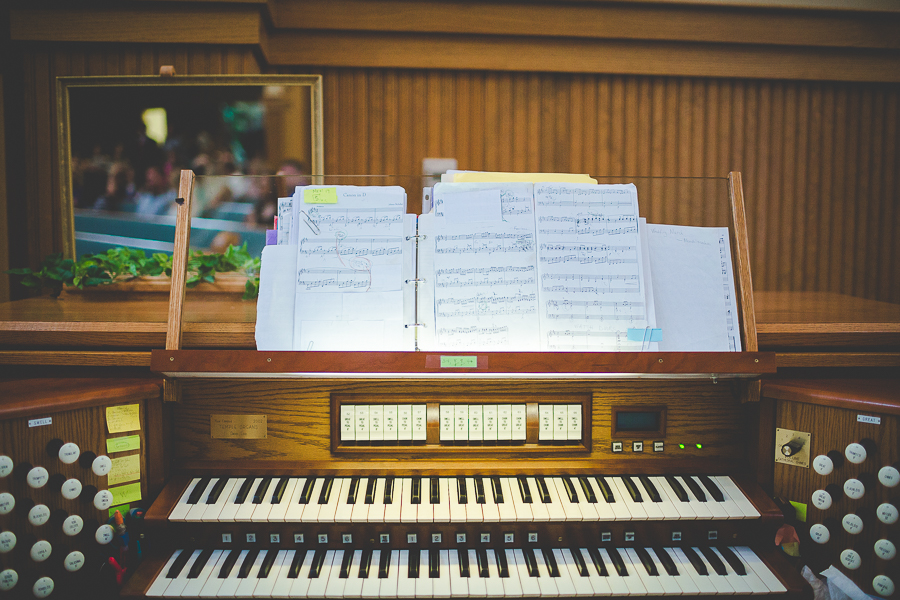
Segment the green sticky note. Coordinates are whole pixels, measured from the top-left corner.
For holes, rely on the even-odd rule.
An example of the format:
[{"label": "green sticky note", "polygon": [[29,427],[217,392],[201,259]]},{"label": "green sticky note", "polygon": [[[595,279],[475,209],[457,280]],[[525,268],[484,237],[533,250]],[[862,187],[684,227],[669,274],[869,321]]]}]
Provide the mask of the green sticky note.
[{"label": "green sticky note", "polygon": [[806,523],[807,517],[807,504],[791,501],[790,503],[795,509],[795,513],[798,521]]},{"label": "green sticky note", "polygon": [[327,187],[325,188],[320,188],[304,189],[303,199],[306,204],[338,204],[337,187]]},{"label": "green sticky note", "polygon": [[108,438],[106,442],[107,448],[107,453],[127,451],[140,449],[140,435],[132,435],[128,436],[113,438]]},{"label": "green sticky note", "polygon": [[131,508],[129,504],[119,506],[115,506],[108,509],[109,518],[113,517],[116,511],[119,511],[124,518],[128,512],[130,512]]},{"label": "green sticky note", "polygon": [[109,488],[109,490],[113,495],[113,505],[117,505],[135,502],[142,499],[140,482],[136,482],[131,484]]},{"label": "green sticky note", "polygon": [[440,356],[440,364],[441,368],[477,368],[477,356]]}]

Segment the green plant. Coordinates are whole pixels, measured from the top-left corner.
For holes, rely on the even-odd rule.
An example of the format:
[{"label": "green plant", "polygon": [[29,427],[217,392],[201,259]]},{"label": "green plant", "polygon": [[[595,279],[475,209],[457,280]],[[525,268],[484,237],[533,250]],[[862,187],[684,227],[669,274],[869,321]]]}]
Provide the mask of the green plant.
[{"label": "green plant", "polygon": [[[9,274],[22,276],[21,285],[40,290],[49,289],[54,297],[59,296],[64,286],[82,288],[103,285],[144,276],[172,275],[172,256],[162,253],[155,253],[148,257],[143,250],[136,250],[124,247],[111,248],[104,253],[82,255],[77,261],[63,258],[61,254],[53,254],[44,258],[38,271],[26,268],[8,270]],[[204,253],[192,250],[189,255],[187,271],[186,287],[191,288],[202,282],[215,282],[215,273],[228,272],[241,272],[248,276],[243,299],[253,299],[258,296],[260,259],[249,254],[246,244],[239,246],[229,246],[224,253]]]}]

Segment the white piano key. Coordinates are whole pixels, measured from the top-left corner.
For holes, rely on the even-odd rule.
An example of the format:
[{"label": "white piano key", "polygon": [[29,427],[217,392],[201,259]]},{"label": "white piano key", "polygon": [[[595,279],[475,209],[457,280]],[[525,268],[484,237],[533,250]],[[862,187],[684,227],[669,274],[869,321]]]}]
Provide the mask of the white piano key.
[{"label": "white piano key", "polygon": [[259,582],[258,575],[262,564],[268,552],[267,550],[260,550],[254,560],[253,565],[246,577],[240,580],[235,595],[241,597],[252,597],[254,590]]},{"label": "white piano key", "polygon": [[418,511],[418,504],[412,504],[412,478],[403,477],[395,480],[393,503],[400,503],[400,507],[399,522],[412,523],[417,521]]},{"label": "white piano key", "polygon": [[[594,562],[590,552],[587,548],[576,548],[584,562],[588,572],[588,580],[593,589],[593,594],[599,596],[616,595],[610,585],[610,579],[608,575],[606,576],[601,575],[599,570]],[[622,593],[627,592],[627,587],[622,584]]]},{"label": "white piano key", "polygon": [[617,502],[622,503],[627,509],[631,515],[631,520],[647,520],[647,515],[640,503],[635,502],[629,493],[623,480],[619,477],[607,477],[606,480],[615,495]]},{"label": "white piano key", "polygon": [[451,588],[449,549],[439,550],[440,566],[439,577],[433,579],[433,597],[438,598],[446,598],[450,596],[450,586]]},{"label": "white piano key", "polygon": [[191,505],[183,520],[190,522],[193,521],[202,521],[202,517],[206,510],[207,506],[207,499],[215,487],[218,480],[218,478],[210,478],[210,479],[201,496],[197,503],[193,505]]},{"label": "white piano key", "polygon": [[256,507],[253,503],[253,498],[256,492],[263,480],[263,478],[255,478],[245,499],[238,507],[234,515],[234,520],[237,522],[248,522],[252,520],[252,514]]},{"label": "white piano key", "polygon": [[[560,596],[570,596],[581,595],[577,592],[581,586],[576,586],[576,582],[573,579],[573,571],[580,583],[581,578],[576,569],[568,549],[563,550],[558,548],[551,551],[556,562],[559,575],[556,579],[556,583]],[[586,588],[590,589],[592,588],[586,580]]]},{"label": "white piano key", "polygon": [[679,520],[682,518],[681,513],[678,508],[672,500],[666,490],[667,483],[663,477],[648,477],[660,496],[661,502],[653,504],[660,510],[662,515],[662,519],[667,520]]},{"label": "white piano key", "polygon": [[727,580],[725,576],[718,575],[706,557],[704,556],[699,547],[691,547],[706,567],[709,580],[715,588],[717,594],[722,594],[733,595],[735,592],[733,587]]},{"label": "white piano key", "polygon": [[202,550],[193,550],[193,553],[176,578],[172,579],[171,582],[163,594],[163,597],[182,597],[185,588],[191,580],[188,579],[188,575],[195,562],[202,554]]},{"label": "white piano key", "polygon": [[581,482],[578,477],[569,477],[572,483],[579,501],[578,506],[582,513],[583,520],[588,521],[595,521],[599,520],[599,516],[596,503],[589,502],[588,497],[583,488]]},{"label": "white piano key", "polygon": [[[561,572],[565,568],[574,590],[573,595],[578,596],[591,596],[595,594],[589,575],[582,575],[578,568],[571,549],[554,549],[554,555],[556,556],[558,566]],[[589,574],[590,563],[585,562],[586,572]]]},{"label": "white piano key", "polygon": [[[359,488],[355,502],[351,510],[350,521],[356,523],[361,523],[370,522],[369,517],[369,510],[372,505],[366,503],[366,492],[369,482],[369,477],[361,477],[359,483]],[[375,480],[376,484],[373,488],[373,503],[375,500],[375,494],[377,490],[377,477]],[[382,510],[382,520],[383,518],[383,508]]]},{"label": "white piano key", "polygon": [[179,556],[185,550],[179,549],[172,554],[147,591],[145,595],[152,597],[162,597],[166,589],[173,580],[165,576]]},{"label": "white piano key", "polygon": [[[500,513],[499,508],[494,499],[494,496],[492,491],[491,482],[489,477],[482,477],[485,503],[480,505],[482,512],[484,522],[500,522]],[[475,490],[475,486],[473,484],[473,490]]]},{"label": "white piano key", "polygon": [[[339,552],[342,556],[343,551],[326,550],[324,561],[317,577],[309,579],[309,586],[306,593],[307,597],[324,598],[326,590],[335,557]],[[339,561],[336,568],[340,569],[340,563]]]},{"label": "white piano key", "polygon": [[539,576],[536,578],[540,591],[541,596],[548,597],[555,597],[561,595],[557,585],[558,578],[551,577],[548,566],[540,549],[534,549],[533,555],[537,564]]},{"label": "white piano key", "polygon": [[740,512],[742,518],[758,518],[762,515],[729,476],[715,476],[710,478],[719,484],[720,489],[726,494],[735,505]]},{"label": "white piano key", "polygon": [[507,560],[511,575],[514,567],[518,576],[518,580],[521,587],[521,595],[526,596],[532,596],[536,597],[541,595],[541,590],[539,582],[539,578],[531,577],[528,571],[523,553],[521,549],[511,550],[512,556],[507,551]]},{"label": "white piano key", "polygon": [[472,523],[479,523],[484,521],[483,505],[477,503],[476,498],[476,491],[475,482],[473,477],[466,477],[465,482],[467,490],[468,500],[467,504],[465,505],[466,511],[466,521]]},{"label": "white piano key", "polygon": [[[681,595],[685,593],[678,581],[675,575],[669,574],[655,549],[651,548],[646,548],[647,552],[650,556],[657,568],[659,581],[666,595]],[[665,551],[660,548],[660,552]],[[677,571],[677,563],[676,568]]]},{"label": "white piano key", "polygon": [[331,523],[335,522],[335,516],[339,504],[344,502],[346,498],[346,492],[349,485],[349,478],[334,478],[332,485],[326,504],[320,505],[317,522],[322,523]]},{"label": "white piano key", "polygon": [[506,558],[509,565],[508,571],[509,577],[501,578],[496,555],[494,549],[485,549],[485,556],[488,567],[488,577],[482,578],[478,572],[477,552],[470,550],[470,570],[474,567],[476,571],[473,576],[477,575],[480,582],[484,584],[486,596],[491,598],[504,596],[513,597],[522,597],[522,591],[517,572],[517,568],[514,562],[510,564],[509,561],[514,559],[512,555],[512,550],[500,550]]},{"label": "white piano key", "polygon": [[[405,549],[399,551],[397,595],[398,598],[415,598],[416,588],[416,580],[409,578],[408,566],[409,564],[409,554],[410,550]],[[419,550],[413,550],[415,553]]]},{"label": "white piano key", "polygon": [[315,556],[315,552],[309,549],[304,556],[301,567],[296,578],[292,580],[289,597],[294,598],[301,598],[306,596],[310,584],[312,580],[309,577],[310,568]]},{"label": "white piano key", "polygon": [[390,553],[390,558],[387,577],[380,579],[380,598],[397,598],[399,586],[399,550],[392,550]]},{"label": "white piano key", "polygon": [[604,557],[610,576],[616,575],[624,582],[628,589],[628,595],[647,595],[646,589],[634,565],[631,561],[627,553],[624,549],[618,549],[617,551],[626,569],[627,574],[623,576],[618,574],[614,564],[606,549],[601,549],[601,553]]},{"label": "white piano key", "polygon": [[[384,495],[384,490],[388,484],[386,479],[380,480],[379,484],[377,501],[384,507],[384,514],[383,521],[386,523],[392,522],[396,523],[401,521],[402,507],[402,496],[401,479],[395,478],[392,485],[393,490],[392,497],[392,502],[389,504],[383,504]],[[372,512],[372,508],[370,508],[370,515]]]},{"label": "white piano key", "polygon": [[612,594],[617,596],[624,595],[629,595],[632,593],[626,579],[618,574],[608,553],[604,548],[597,548],[597,551],[606,569],[607,574],[604,578],[608,585]]},{"label": "white piano key", "polygon": [[210,576],[212,576],[220,557],[224,551],[222,550],[213,550],[210,555],[209,559],[203,567],[201,571],[196,578],[190,579],[181,594],[181,597],[199,597],[202,590]]},{"label": "white piano key", "polygon": [[[761,593],[753,591],[753,586],[750,579],[749,574],[753,573],[754,577],[757,581],[759,586],[764,588],[762,584],[751,570],[748,571],[748,575],[742,576],[736,573],[734,569],[726,560],[724,556],[719,552],[717,548],[713,547],[711,549],[720,559],[723,563],[727,572],[725,577],[734,589],[737,594]],[[763,593],[768,591],[766,588]]]},{"label": "white piano key", "polygon": [[672,505],[678,513],[680,520],[695,520],[697,516],[690,502],[680,500],[677,494],[665,477],[657,477],[652,478],[657,485],[657,488],[661,494],[666,494]]},{"label": "white piano key", "polygon": [[368,510],[366,518],[367,522],[372,523],[380,523],[385,522],[385,517],[386,507],[384,503],[384,490],[386,482],[386,478],[382,477],[377,477],[372,504],[368,506]]},{"label": "white piano key", "polygon": [[[292,504],[296,504],[302,490],[302,484],[299,483],[305,479],[290,478],[285,489],[280,503],[272,505],[268,515],[268,522],[285,522],[288,511]],[[298,493],[298,483],[300,491]]]},{"label": "white piano key", "polygon": [[[514,522],[518,519],[515,505],[513,501],[513,489],[510,485],[510,478],[506,477],[498,477],[503,498],[503,503],[498,504],[498,508],[501,522]],[[518,494],[518,488],[516,484],[515,493]]]},{"label": "white piano key", "polygon": [[660,504],[653,501],[651,496],[641,480],[636,476],[632,476],[631,480],[634,484],[639,492],[643,501],[640,505],[646,513],[648,520],[662,520],[664,517]]},{"label": "white piano key", "polygon": [[657,558],[657,563],[661,565],[661,560],[659,560],[659,552],[665,552],[673,562],[678,572],[677,575],[671,576],[676,585],[679,587],[683,595],[698,595],[700,591],[697,585],[688,573],[686,568],[681,563],[681,559],[674,553],[672,548],[662,548],[653,552]]},{"label": "white piano key", "polygon": [[710,505],[708,494],[706,503],[699,501],[688,486],[685,481],[686,476],[676,476],[675,478],[682,486],[689,499],[690,506],[694,511],[698,520],[713,519],[713,514],[709,506]]},{"label": "white piano key", "polygon": [[241,567],[250,550],[243,550],[239,552],[238,557],[229,573],[227,577],[221,580],[221,584],[215,594],[215,597],[234,597],[241,581],[238,577]]},{"label": "white piano key", "polygon": [[[469,576],[466,581],[469,596],[480,598],[488,596],[488,588],[487,584],[489,577],[481,577],[478,563],[477,554],[474,549],[470,548],[466,550],[469,564]],[[497,586],[499,586],[499,594],[502,595],[503,591],[502,582],[499,581],[499,574],[495,572],[494,576]],[[493,554],[492,550],[485,553],[487,554]],[[490,577],[490,566],[488,572]]]},{"label": "white piano key", "polygon": [[240,490],[247,478],[238,478],[234,483],[223,506],[217,517],[217,522],[233,522],[237,513],[241,506],[241,504],[235,502],[237,496]]},{"label": "white piano key", "polygon": [[756,572],[756,571],[743,557],[737,550],[735,547],[728,547],[742,563],[746,572],[745,578],[753,594],[767,594],[772,591],[769,587]]},{"label": "white piano key", "polygon": [[708,575],[702,575],[698,573],[689,559],[684,553],[681,548],[675,547],[670,549],[673,556],[673,561],[677,557],[676,563],[680,570],[684,570],[696,586],[698,590],[697,595],[714,595],[719,592]]},{"label": "white piano key", "polygon": [[201,478],[194,478],[189,484],[170,513],[168,519],[170,521],[183,521],[193,505],[187,504],[187,501],[194,488],[200,482]]},{"label": "white piano key", "polygon": [[381,550],[373,550],[371,554],[371,561],[369,565],[368,574],[367,578],[363,579],[361,594],[362,598],[378,598],[380,593],[381,586],[378,573],[381,553]]},{"label": "white piano key", "polygon": [[[449,517],[450,521],[455,523],[466,522],[466,517],[467,505],[471,501],[466,490],[466,478],[451,478],[448,486],[450,495],[449,502]],[[467,504],[461,504],[459,502],[459,497],[460,487],[462,487],[467,499]]]},{"label": "white piano key", "polygon": [[629,548],[625,549],[620,549],[619,553],[626,562],[627,567],[630,560],[629,572],[634,569],[635,574],[639,577],[645,588],[648,595],[662,595],[664,590],[661,584],[659,575],[655,576],[650,575],[646,567],[641,560],[634,548]]},{"label": "white piano key", "polygon": [[296,552],[296,550],[286,550],[282,562],[282,567],[278,573],[274,581],[270,596],[278,598],[283,597],[289,597],[294,579],[287,578]]},{"label": "white piano key", "polygon": [[275,559],[269,572],[267,577],[259,579],[253,594],[253,598],[264,598],[273,597],[274,593],[274,588],[282,576],[282,571],[284,571],[286,579],[286,573],[290,566],[290,561],[285,563],[289,551],[285,550],[275,550],[273,549],[269,552],[277,552]]},{"label": "white piano key", "polygon": [[[534,518],[530,503],[526,503],[522,493],[518,478],[506,478],[510,492],[510,499],[515,512],[515,520],[518,522],[532,522]],[[532,500],[533,503],[533,495]]]},{"label": "white piano key", "polygon": [[201,521],[206,522],[214,522],[218,521],[221,512],[226,505],[233,490],[239,479],[237,478],[229,478],[222,489],[220,494],[215,503],[205,505]]},{"label": "white piano key", "polygon": [[567,520],[567,514],[556,488],[553,478],[545,476],[544,481],[546,485],[547,491],[551,499],[551,503],[543,505],[547,508],[550,521],[563,521]]},{"label": "white piano key", "polygon": [[719,502],[714,499],[706,486],[701,481],[700,484],[707,493],[708,500],[713,502],[723,511],[726,519],[737,519],[744,518],[743,512],[730,497],[727,491],[720,486],[713,475],[708,478],[712,484],[718,487],[723,496],[723,501]]},{"label": "white piano key", "polygon": [[[583,515],[581,510],[577,503],[571,502],[562,479],[558,477],[547,477],[548,488],[552,484],[555,488],[556,497],[565,514],[565,521],[583,521]],[[551,496],[553,495],[551,491]]]},{"label": "white piano key", "polygon": [[352,521],[353,511],[357,503],[364,504],[366,480],[363,476],[357,480],[357,487],[354,504],[349,504],[348,501],[349,494],[353,480],[353,478],[349,478],[345,479],[346,483],[341,491],[341,495],[339,496],[334,518],[335,522],[344,523],[348,523]]},{"label": "white piano key", "polygon": [[359,577],[359,570],[361,562],[362,550],[354,550],[349,571],[349,575],[344,583],[343,596],[347,598],[360,598],[362,593],[362,586],[364,580]]},{"label": "white piano key", "polygon": [[341,578],[340,573],[345,553],[345,550],[338,550],[334,553],[332,565],[328,574],[323,595],[327,598],[340,598],[344,596],[344,589],[348,578]]},{"label": "white piano key", "polygon": [[[420,556],[419,570],[418,577],[415,584],[416,588],[416,598],[429,598],[433,597],[433,579],[429,577],[429,558],[427,550],[419,550]],[[413,553],[415,550],[411,550]]]},{"label": "white piano key", "polygon": [[545,522],[550,520],[547,504],[543,503],[535,477],[527,477],[526,480],[531,491],[532,501],[530,508],[534,522]]},{"label": "white piano key", "polygon": [[607,503],[602,493],[601,487],[596,477],[589,478],[599,502],[603,502],[613,515],[613,520],[632,520],[632,516],[630,511],[622,498],[618,488],[613,480],[613,477],[602,477],[609,488],[615,502],[611,502]]},{"label": "white piano key", "polygon": [[690,477],[701,489],[704,493],[707,501],[700,504],[705,504],[713,519],[728,519],[729,516],[725,506],[723,506],[724,503],[717,502],[702,483],[696,476],[683,476],[683,478]]},{"label": "white piano key", "polygon": [[756,574],[772,593],[782,593],[787,591],[786,587],[780,581],[765,564],[749,547],[743,546],[738,546],[732,548]]},{"label": "white piano key", "polygon": [[261,504],[256,504],[253,513],[251,517],[251,521],[256,522],[269,522],[270,520],[269,516],[273,507],[272,500],[275,488],[276,488],[281,478],[279,477],[272,477],[262,499]]},{"label": "white piano key", "polygon": [[215,597],[224,580],[223,578],[219,578],[220,571],[230,555],[239,551],[233,550],[223,550],[219,555],[217,560],[214,565],[211,572],[201,588],[199,593],[199,597],[208,598]]},{"label": "white piano key", "polygon": [[[316,477],[314,481],[308,502],[302,505],[303,511],[300,517],[300,522],[309,523],[313,523],[318,522],[318,516],[322,506],[318,502],[319,497],[326,481],[326,477]],[[332,486],[335,484],[332,481]]]},{"label": "white piano key", "polygon": [[434,520],[434,505],[430,503],[431,497],[431,477],[421,477],[420,502],[417,507],[416,514],[416,521],[420,523],[432,523]]},{"label": "white piano key", "polygon": [[440,503],[433,506],[434,514],[433,519],[435,523],[442,522],[450,522],[451,518],[451,500],[456,494],[456,480],[442,476],[439,480],[440,496]]}]

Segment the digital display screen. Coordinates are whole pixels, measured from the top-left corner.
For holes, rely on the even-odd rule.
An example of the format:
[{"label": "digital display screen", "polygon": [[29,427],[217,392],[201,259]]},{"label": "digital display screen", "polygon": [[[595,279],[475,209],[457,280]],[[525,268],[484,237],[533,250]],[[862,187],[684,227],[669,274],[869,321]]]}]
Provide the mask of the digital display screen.
[{"label": "digital display screen", "polygon": [[625,431],[658,431],[660,427],[661,412],[657,411],[650,412],[628,411],[620,411],[615,412],[615,429],[620,432]]}]

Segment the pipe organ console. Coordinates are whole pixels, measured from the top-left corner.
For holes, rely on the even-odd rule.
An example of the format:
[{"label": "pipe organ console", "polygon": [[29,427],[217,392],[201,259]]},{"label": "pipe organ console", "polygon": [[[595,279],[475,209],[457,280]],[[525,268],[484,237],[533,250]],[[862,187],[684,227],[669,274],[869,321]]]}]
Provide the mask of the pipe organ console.
[{"label": "pipe organ console", "polygon": [[173,403],[168,448],[176,471],[144,518],[154,547],[122,592],[125,597],[457,598],[631,595],[668,596],[775,594],[785,598],[802,596],[803,581],[776,551],[773,539],[784,517],[749,475],[746,382],[724,379],[453,378],[328,377],[181,379],[180,402]]}]

